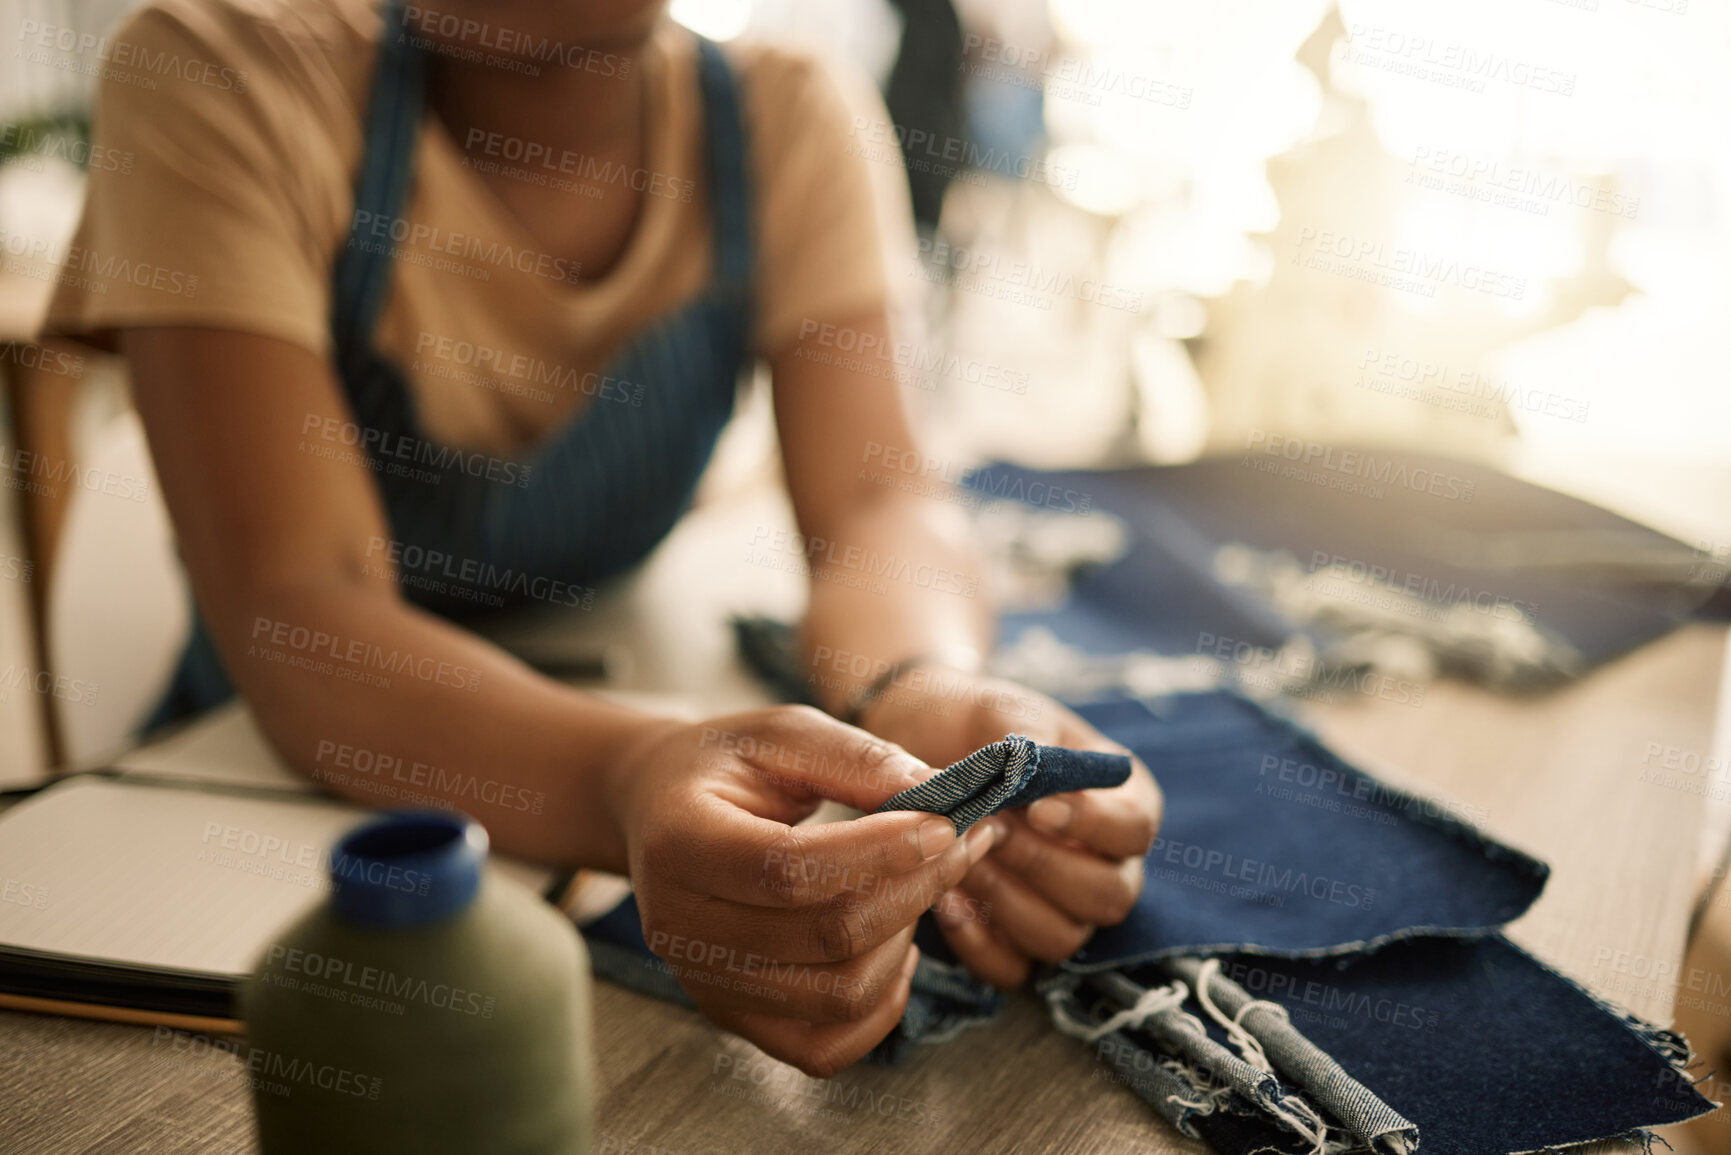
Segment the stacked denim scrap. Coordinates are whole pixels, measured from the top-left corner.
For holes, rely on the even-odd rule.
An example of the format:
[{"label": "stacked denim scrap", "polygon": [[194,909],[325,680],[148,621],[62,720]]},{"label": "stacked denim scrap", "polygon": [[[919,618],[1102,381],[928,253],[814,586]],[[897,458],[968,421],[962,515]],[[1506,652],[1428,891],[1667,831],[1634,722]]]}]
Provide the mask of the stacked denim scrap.
[{"label": "stacked denim scrap", "polygon": [[1484,835],[1442,805],[1398,791],[1346,763],[1301,727],[1228,693],[1082,704],[1078,712],[1151,766],[1167,797],[1162,832],[1148,858],[1145,891],[1125,923],[1105,929],[1040,985],[1060,1029],[1085,1039],[1128,1086],[1184,1132],[1228,1153],[1262,1150],[1327,1153],[1359,1149],[1477,1155],[1563,1146],[1687,1119],[1712,1108],[1684,1073],[1691,1057],[1682,1038],[1618,1012],[1527,955],[1498,932],[1537,899],[1549,870],[1543,864]]},{"label": "stacked denim scrap", "polygon": [[[1354,1150],[1482,1155],[1569,1145],[1687,1119],[1713,1107],[1693,1089],[1684,1040],[1608,1007],[1509,943],[1499,932],[1537,899],[1549,871],[1544,864],[1485,835],[1467,820],[1474,811],[1401,792],[1350,765],[1293,722],[1229,691],[1077,703],[1080,715],[1149,764],[1166,795],[1161,835],[1147,858],[1145,892],[1124,924],[1100,930],[1082,950],[1039,982],[1058,1029],[1084,1039],[1121,1082],[1182,1131],[1230,1155],[1266,1150],[1324,1155]],[[923,953],[905,1017],[872,1057],[893,1063],[915,1045],[941,1041],[996,1014],[1003,997],[966,975],[928,914],[915,933]],[[959,811],[995,784],[975,770],[968,784],[941,776],[921,787],[928,809]],[[989,761],[1007,769],[1027,760],[1000,749]],[[998,781],[1005,805],[1034,800]]]}]

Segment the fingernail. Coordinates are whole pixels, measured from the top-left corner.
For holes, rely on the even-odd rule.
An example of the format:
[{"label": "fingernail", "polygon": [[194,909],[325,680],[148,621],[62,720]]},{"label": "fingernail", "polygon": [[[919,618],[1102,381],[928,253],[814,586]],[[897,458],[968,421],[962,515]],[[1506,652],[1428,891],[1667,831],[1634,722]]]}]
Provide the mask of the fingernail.
[{"label": "fingernail", "polygon": [[971,830],[967,836],[968,854],[970,865],[978,862],[990,849],[996,838],[996,829],[988,824],[981,824]]},{"label": "fingernail", "polygon": [[1145,861],[1140,858],[1131,857],[1124,860],[1119,867],[1119,874],[1126,884],[1139,891],[1145,875],[1146,867]]},{"label": "fingernail", "polygon": [[955,828],[951,821],[945,818],[933,816],[921,823],[915,832],[917,845],[922,858],[928,859],[940,853],[954,843],[957,837]]},{"label": "fingernail", "polygon": [[1073,814],[1073,808],[1069,802],[1056,798],[1046,798],[1038,801],[1029,807],[1027,814],[1030,825],[1046,833],[1059,833],[1068,826]]}]

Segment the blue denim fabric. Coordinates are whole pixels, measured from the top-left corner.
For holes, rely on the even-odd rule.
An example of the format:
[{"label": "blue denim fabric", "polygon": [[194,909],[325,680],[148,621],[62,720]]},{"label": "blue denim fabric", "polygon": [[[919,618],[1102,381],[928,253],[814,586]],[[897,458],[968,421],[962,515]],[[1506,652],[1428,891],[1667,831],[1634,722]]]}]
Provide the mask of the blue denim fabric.
[{"label": "blue denim fabric", "polygon": [[[1643,566],[1685,574],[1695,553],[1686,544],[1580,500],[1465,461],[1376,449],[1357,455],[1408,479],[1443,477],[1456,492],[1439,495],[1408,484],[1384,484],[1381,499],[1298,481],[1251,466],[1283,460],[1259,454],[1206,459],[1185,465],[1124,470],[1046,472],[999,464],[972,474],[965,484],[983,501],[1065,498],[1073,506],[1109,512],[1125,521],[1131,546],[1126,557],[1077,576],[1068,605],[1059,610],[1007,615],[1001,627],[1007,642],[1032,625],[1046,625],[1068,644],[1104,654],[1143,650],[1172,655],[1195,654],[1201,633],[1276,650],[1294,631],[1263,596],[1222,582],[1214,567],[1217,548],[1237,541],[1265,551],[1285,550],[1310,571],[1327,564],[1317,554],[1380,568],[1439,606],[1469,591],[1529,606],[1540,628],[1570,644],[1585,670],[1661,636],[1692,615],[1724,617],[1731,598],[1705,603],[1708,590],[1675,580],[1629,577]],[[1562,543],[1555,558],[1517,556],[1548,540]],[[1584,554],[1597,561],[1569,566],[1569,554]]]},{"label": "blue denim fabric", "polygon": [[[1425,1155],[1495,1155],[1588,1141],[1691,1118],[1711,1108],[1676,1066],[1688,1049],[1675,1035],[1624,1019],[1496,934],[1480,938],[1408,939],[1376,951],[1323,959],[1292,959],[1240,953],[1222,957],[1223,970],[1261,999],[1283,1006],[1307,1040],[1417,1127]],[[1195,1133],[1228,1155],[1274,1146],[1277,1150],[1300,1151],[1293,1135],[1257,1113],[1231,1109],[1186,1120]],[[1115,1069],[1148,1069],[1161,1049],[1145,1032],[1122,1032],[1135,1051],[1097,1049]],[[1128,970],[1141,983],[1163,981],[1155,967]]]},{"label": "blue denim fabric", "polygon": [[[1148,762],[1165,791],[1167,809],[1159,842],[1149,856],[1146,891],[1125,923],[1099,932],[1063,969],[1085,992],[1118,1005],[1090,976],[1124,975],[1143,988],[1167,982],[1173,972],[1157,963],[1198,955],[1221,956],[1226,973],[1257,998],[1284,1004],[1299,1030],[1349,1076],[1418,1128],[1424,1152],[1505,1152],[1582,1141],[1689,1118],[1711,1107],[1677,1073],[1688,1048],[1672,1035],[1623,1018],[1495,934],[1536,899],[1547,873],[1543,864],[1484,837],[1465,824],[1352,768],[1298,727],[1227,694],[1196,694],[1145,703],[1123,700],[1080,706],[1083,716]],[[1289,1150],[1294,1136],[1260,1115],[1228,1110],[1188,1117],[1195,1132],[1223,1152],[1245,1152],[1268,1143]],[[1145,1031],[1121,1032],[1153,1060],[1171,1050]],[[1590,1108],[1560,1088],[1590,1089]],[[1102,1055],[1119,1069],[1124,1055]]]},{"label": "blue denim fabric", "polygon": [[1229,693],[1175,695],[1150,705],[1127,699],[1080,705],[1077,712],[1106,734],[1133,750],[1150,767],[1167,797],[1161,833],[1149,855],[1145,890],[1125,923],[1100,930],[1069,964],[1080,970],[1159,958],[1246,949],[1285,954],[1338,953],[1415,935],[1488,933],[1520,915],[1540,893],[1549,868],[1524,854],[1496,843],[1434,805],[1387,786],[1344,762],[1302,728]]},{"label": "blue denim fabric", "polygon": [[975,822],[1003,809],[1025,806],[1053,794],[1122,785],[1132,770],[1128,756],[1039,745],[1029,738],[1012,734],[972,753],[926,781],[897,793],[880,806],[878,812],[919,809],[949,816],[959,833],[965,833]]}]

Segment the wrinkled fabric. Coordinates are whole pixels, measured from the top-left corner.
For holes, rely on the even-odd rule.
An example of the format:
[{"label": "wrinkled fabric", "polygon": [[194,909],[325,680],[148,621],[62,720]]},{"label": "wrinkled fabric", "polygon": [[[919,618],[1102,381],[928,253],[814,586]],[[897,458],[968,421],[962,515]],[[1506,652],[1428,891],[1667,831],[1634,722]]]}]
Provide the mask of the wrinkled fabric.
[{"label": "wrinkled fabric", "polygon": [[1371,948],[1404,936],[1489,933],[1524,912],[1539,895],[1549,871],[1545,864],[1483,835],[1446,806],[1395,789],[1346,763],[1300,726],[1229,693],[1174,695],[1150,705],[1126,699],[1081,705],[1077,712],[1107,735],[1131,749],[1150,767],[1166,795],[1162,830],[1147,859],[1146,884],[1130,917],[1117,927],[1102,928],[1071,962],[1078,969],[1243,949],[1296,955]]},{"label": "wrinkled fabric", "polygon": [[[1230,694],[1175,695],[1152,703],[1117,699],[1078,707],[1083,717],[1143,758],[1161,782],[1167,805],[1160,838],[1148,857],[1145,892],[1125,923],[1099,932],[1046,986],[1069,987],[1083,1005],[1121,1006],[1116,977],[1144,989],[1195,976],[1195,957],[1217,957],[1223,975],[1258,1001],[1281,1005],[1304,1041],[1419,1132],[1421,1150],[1460,1155],[1529,1149],[1612,1136],[1691,1117],[1711,1108],[1680,1073],[1689,1053],[1682,1039],[1612,1011],[1496,933],[1537,899],[1547,874],[1544,864],[1486,837],[1446,807],[1388,787],[1341,760],[1304,729]],[[1223,1096],[1186,1095],[1178,1125],[1224,1152],[1314,1149],[1235,1086]],[[1160,1067],[1173,1049],[1156,1035],[1131,1027],[1119,1033],[1130,1052],[1100,1055],[1114,1069]],[[1331,1127],[1350,1132],[1352,1106],[1312,1093]],[[1290,1082],[1295,1089],[1330,1074],[1312,1055]],[[1590,1088],[1591,1109],[1558,1088]],[[1219,1022],[1203,1025],[1222,1046],[1232,1041]]]},{"label": "wrinkled fabric", "polygon": [[[1644,1128],[1691,1118],[1712,1108],[1680,1066],[1688,1049],[1678,1036],[1623,1017],[1497,935],[1480,938],[1406,939],[1374,952],[1302,960],[1236,952],[1220,958],[1223,971],[1262,999],[1282,1006],[1309,1042],[1417,1128],[1425,1155],[1500,1155],[1633,1134]],[[1227,1100],[1210,1111],[1186,1110],[1177,1125],[1224,1153],[1243,1155],[1267,1147],[1291,1153],[1311,1150],[1297,1135],[1244,1103]],[[1142,1072],[1159,1065],[1164,1050],[1145,1032],[1126,1030],[1118,1047],[1095,1046],[1100,1058],[1115,1070]],[[1163,981],[1158,969],[1144,966],[1124,973],[1145,982]],[[1099,996],[1083,977],[1082,999]],[[1225,1041],[1217,1024],[1207,1028]]]},{"label": "wrinkled fabric", "polygon": [[[1094,654],[1206,655],[1226,640],[1227,670],[1250,683],[1298,670],[1304,680],[1334,677],[1334,688],[1354,690],[1351,670],[1383,666],[1384,656],[1363,645],[1366,617],[1336,612],[1388,603],[1392,595],[1412,598],[1414,612],[1383,614],[1378,634],[1432,639],[1451,611],[1467,608],[1486,637],[1456,636],[1431,654],[1441,671],[1518,689],[1544,686],[1581,673],[1665,634],[1692,616],[1723,619],[1731,608],[1723,566],[1713,567],[1688,545],[1586,502],[1509,476],[1488,466],[1425,454],[1376,449],[1350,451],[1378,495],[1306,482],[1265,467],[1291,464],[1258,451],[1172,466],[1103,471],[1043,471],[998,464],[969,475],[969,497],[984,503],[1072,508],[1111,514],[1125,525],[1130,549],[1116,562],[1080,569],[1062,606],[1005,615],[1000,627],[1007,646],[1028,629],[1046,627],[1067,643]],[[1340,593],[1333,606],[1294,615],[1294,603],[1235,553],[1296,570],[1314,594]],[[1253,670],[1229,656],[1241,645],[1261,653]],[[1304,642],[1279,670],[1270,659],[1296,638]],[[1519,625],[1513,647],[1495,648],[1499,637]],[[1392,651],[1410,666],[1411,645]],[[1541,649],[1525,656],[1520,651],[1535,638]],[[1428,491],[1432,479],[1442,479],[1442,493]]]}]

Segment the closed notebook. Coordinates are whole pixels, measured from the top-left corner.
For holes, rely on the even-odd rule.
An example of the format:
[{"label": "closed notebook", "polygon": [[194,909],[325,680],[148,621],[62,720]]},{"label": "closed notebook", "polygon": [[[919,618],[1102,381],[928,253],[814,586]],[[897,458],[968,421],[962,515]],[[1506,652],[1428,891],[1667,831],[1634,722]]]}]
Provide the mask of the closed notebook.
[{"label": "closed notebook", "polygon": [[[363,808],[310,793],[83,773],[51,787],[0,814],[0,1002],[38,999],[79,1005],[86,1014],[133,1011],[151,1015],[233,1020],[235,988],[276,932],[322,900],[328,889],[329,848],[368,813]],[[494,867],[543,893],[554,881],[550,872],[495,857]]]}]

